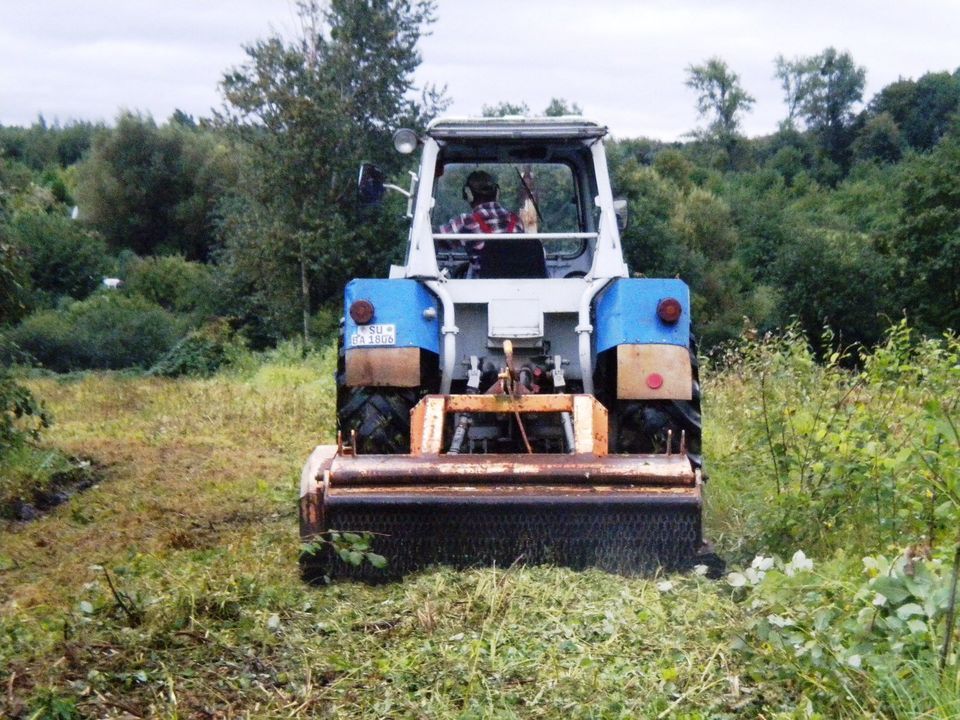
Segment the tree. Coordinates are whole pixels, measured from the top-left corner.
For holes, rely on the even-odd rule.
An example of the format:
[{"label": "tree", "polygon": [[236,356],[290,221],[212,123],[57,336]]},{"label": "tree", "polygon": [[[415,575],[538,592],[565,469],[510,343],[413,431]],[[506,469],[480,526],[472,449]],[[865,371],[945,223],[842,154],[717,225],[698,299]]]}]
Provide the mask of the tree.
[{"label": "tree", "polygon": [[202,260],[207,258],[214,241],[214,207],[219,197],[232,182],[236,173],[231,156],[224,144],[210,134],[179,125],[157,126],[151,118],[124,112],[112,133],[98,136],[89,157],[78,166],[78,201],[82,220],[102,233],[111,250],[130,249],[139,254],[181,252],[191,259]]},{"label": "tree", "polygon": [[10,224],[13,241],[29,270],[29,277],[33,292],[32,305],[36,307],[51,306],[62,296],[83,299],[99,287],[107,266],[106,248],[102,239],[63,215],[55,213],[21,213]]},{"label": "tree", "polygon": [[299,2],[300,35],[289,41],[276,35],[246,47],[247,63],[226,73],[220,85],[227,105],[216,120],[233,133],[247,153],[246,174],[231,205],[232,213],[223,231],[227,246],[223,257],[238,284],[246,284],[263,310],[278,322],[278,334],[289,328],[290,308],[299,308],[302,334],[308,340],[311,306],[333,295],[355,271],[371,271],[397,248],[397,229],[366,223],[357,215],[354,200],[355,169],[362,160],[377,161],[387,171],[403,169],[407,160],[392,153],[391,131],[401,125],[421,127],[444,100],[429,88],[420,103],[411,100],[412,75],[421,60],[416,46],[426,26],[433,20],[434,4],[429,0],[332,0],[322,8],[317,0]]},{"label": "tree", "polygon": [[583,114],[582,108],[575,102],[568,103],[564,98],[557,98],[553,97],[543,113],[547,117],[556,117],[568,115],[576,115],[578,116]]},{"label": "tree", "polygon": [[792,129],[795,124],[795,119],[800,111],[807,96],[810,91],[810,81],[812,70],[810,58],[803,58],[797,57],[788,61],[783,55],[779,55],[774,59],[775,69],[774,77],[780,80],[788,113],[782,124],[783,129]]},{"label": "tree", "polygon": [[508,101],[501,101],[494,105],[483,105],[481,111],[482,117],[502,117],[514,115],[527,116],[530,114],[530,107],[524,102],[516,103],[512,103]]},{"label": "tree", "polygon": [[960,266],[960,175],[956,172],[960,164],[960,140],[948,135],[930,154],[916,157],[905,168],[902,184],[903,202],[893,240],[893,251],[900,259],[901,276],[900,283],[908,316],[915,318],[924,330],[936,332],[949,328],[960,329],[960,285],[957,281],[957,270]]},{"label": "tree", "polygon": [[916,149],[924,151],[932,149],[948,130],[953,117],[960,109],[960,78],[947,72],[925,73],[919,80],[900,80],[883,88],[870,103],[870,110],[877,115],[888,113],[900,128],[908,145]]},{"label": "tree", "polygon": [[900,160],[902,153],[902,143],[900,130],[891,115],[886,111],[868,120],[853,142],[852,149],[854,158],[858,160],[874,161],[882,163],[895,163]]},{"label": "tree", "polygon": [[854,116],[854,106],[861,100],[866,76],[866,69],[856,65],[849,52],[838,53],[835,48],[829,47],[816,56],[794,60],[800,97],[799,109],[808,126],[818,137],[821,147],[831,161],[841,168],[849,166],[849,149],[854,137],[852,127]]},{"label": "tree", "polygon": [[740,122],[742,114],[749,111],[756,100],[742,88],[738,74],[732,71],[724,61],[717,56],[707,60],[704,64],[688,66],[686,85],[697,92],[697,108],[700,117],[712,117],[706,134],[714,139],[727,151],[728,157],[732,159],[732,153],[739,137]]},{"label": "tree", "polygon": [[[785,245],[774,264],[780,290],[781,317],[797,316],[808,338],[820,338],[823,327],[827,325],[839,336],[843,344],[858,343],[870,345],[880,340],[895,314],[893,273],[890,262],[875,249],[869,239],[859,234],[839,232],[823,228],[806,227],[791,242]],[[819,353],[830,349],[817,346]]]},{"label": "tree", "polygon": [[12,322],[22,316],[25,310],[23,298],[26,275],[23,262],[14,246],[6,240],[4,225],[0,221],[0,324]]}]

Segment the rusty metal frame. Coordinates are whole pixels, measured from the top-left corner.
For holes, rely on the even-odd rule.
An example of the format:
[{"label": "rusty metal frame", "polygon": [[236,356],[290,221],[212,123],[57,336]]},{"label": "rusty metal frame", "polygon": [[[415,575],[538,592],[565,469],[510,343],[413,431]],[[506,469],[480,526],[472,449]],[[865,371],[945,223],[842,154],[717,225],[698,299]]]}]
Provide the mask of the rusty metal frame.
[{"label": "rusty metal frame", "polygon": [[486,394],[471,395],[427,395],[411,410],[411,456],[440,456],[443,452],[445,415],[449,413],[489,413],[502,414],[525,413],[571,413],[574,427],[574,455],[590,455],[601,457],[608,454],[607,409],[591,395],[577,394],[522,395],[518,396]]}]

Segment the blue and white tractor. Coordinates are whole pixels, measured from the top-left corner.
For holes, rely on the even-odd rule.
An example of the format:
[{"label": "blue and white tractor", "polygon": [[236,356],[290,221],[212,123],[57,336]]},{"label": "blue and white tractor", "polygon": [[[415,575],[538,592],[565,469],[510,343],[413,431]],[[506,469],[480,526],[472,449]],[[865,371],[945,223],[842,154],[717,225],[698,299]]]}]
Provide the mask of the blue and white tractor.
[{"label": "blue and white tractor", "polygon": [[367,164],[360,170],[360,196],[375,203],[389,188],[407,195],[410,225],[405,264],[391,267],[387,279],[355,279],[347,285],[337,382],[338,444],[316,447],[303,470],[300,501],[301,534],[305,541],[345,532],[370,532],[372,550],[388,560],[384,569],[344,562],[330,543],[328,551],[302,555],[304,577],[391,578],[430,564],[462,566],[548,563],[629,573],[719,565],[703,541],[700,394],[688,288],[682,280],[630,277],[620,243],[627,207],[613,199],[603,142],[607,128],[578,117],[445,119],[433,121],[422,136],[403,129],[393,137],[399,152],[421,151],[419,173],[412,173],[409,190],[386,184],[383,172]]}]

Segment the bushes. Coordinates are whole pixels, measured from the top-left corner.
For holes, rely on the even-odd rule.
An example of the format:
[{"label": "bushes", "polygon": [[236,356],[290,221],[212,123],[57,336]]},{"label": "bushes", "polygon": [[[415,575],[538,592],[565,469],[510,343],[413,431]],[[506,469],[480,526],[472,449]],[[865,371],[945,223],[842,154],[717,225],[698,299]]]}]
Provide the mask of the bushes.
[{"label": "bushes", "polygon": [[150,366],[165,352],[170,349],[185,330],[185,321],[142,298],[125,296],[118,293],[103,292],[84,301],[74,302],[63,309],[39,312],[28,317],[18,326],[9,331],[7,338],[29,354],[37,364],[58,372],[86,369],[112,369]]},{"label": "bushes", "polygon": [[151,369],[149,374],[172,377],[186,375],[208,376],[230,363],[243,348],[243,343],[233,332],[225,320],[220,319],[211,322],[200,328],[189,333],[157,361]]},{"label": "bushes", "polygon": [[216,285],[210,267],[200,263],[187,261],[181,255],[138,258],[129,263],[124,278],[126,293],[137,295],[171,312],[190,313],[202,315],[215,313]]},{"label": "bushes", "polygon": [[12,448],[22,445],[28,439],[37,439],[41,430],[49,425],[49,417],[32,393],[14,380],[4,369],[0,367],[0,459]]},{"label": "bushes", "polygon": [[[795,332],[744,345],[725,357],[726,367],[712,378],[706,392],[711,429],[738,427],[737,437],[712,442],[718,460],[712,469],[733,487],[738,507],[764,507],[764,513],[746,516],[741,536],[758,538],[757,547],[747,549],[785,553],[800,546],[821,556],[840,549],[867,554],[886,546],[925,542],[936,544],[954,543],[960,520],[960,438],[957,433],[960,404],[960,339],[951,334],[939,340],[917,341],[903,322],[889,331],[885,343],[872,352],[835,353],[819,365],[804,337]],[[856,360],[863,369],[855,372],[844,366]],[[833,339],[828,336],[822,343],[829,348]],[[770,479],[765,483],[756,483],[757,476]],[[754,478],[740,485],[740,478]]]},{"label": "bushes", "polygon": [[85,298],[99,286],[108,263],[105,244],[100,238],[86,231],[65,216],[57,214],[20,214],[10,226],[11,238],[27,265],[34,296],[32,300],[33,307],[51,307],[60,296],[69,296],[79,300]]}]

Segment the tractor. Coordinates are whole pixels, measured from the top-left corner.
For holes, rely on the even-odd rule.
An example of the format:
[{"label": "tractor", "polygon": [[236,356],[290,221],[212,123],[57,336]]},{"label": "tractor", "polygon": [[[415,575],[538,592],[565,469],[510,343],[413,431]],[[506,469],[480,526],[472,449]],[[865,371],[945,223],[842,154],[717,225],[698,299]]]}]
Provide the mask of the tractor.
[{"label": "tractor", "polygon": [[[393,144],[400,153],[420,152],[419,172],[410,172],[409,189],[388,183],[381,169],[364,163],[359,176],[359,197],[376,204],[389,189],[406,195],[410,224],[404,264],[391,266],[387,278],[353,280],[345,287],[337,375],[337,443],[317,446],[303,468],[300,497],[301,538],[321,549],[301,554],[301,571],[307,581],[338,577],[386,581],[434,564],[455,566],[550,564],[636,575],[706,565],[714,575],[722,565],[703,538],[700,385],[688,286],[679,279],[630,276],[619,236],[626,225],[626,203],[613,199],[604,147],[606,127],[580,117],[545,118],[437,119],[421,135],[406,129],[396,131]],[[329,538],[364,532],[367,546],[387,560],[384,568],[350,563]]]}]

